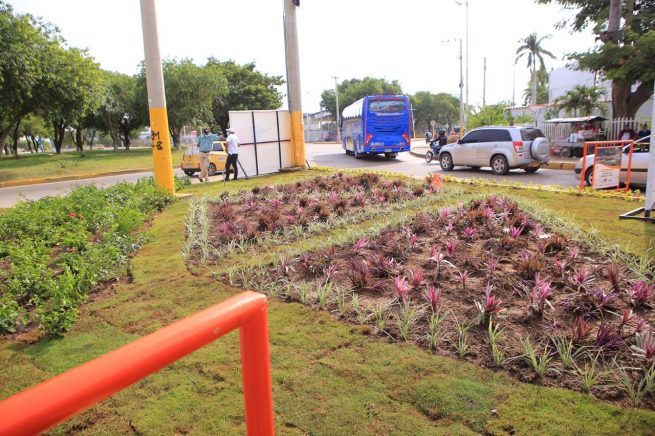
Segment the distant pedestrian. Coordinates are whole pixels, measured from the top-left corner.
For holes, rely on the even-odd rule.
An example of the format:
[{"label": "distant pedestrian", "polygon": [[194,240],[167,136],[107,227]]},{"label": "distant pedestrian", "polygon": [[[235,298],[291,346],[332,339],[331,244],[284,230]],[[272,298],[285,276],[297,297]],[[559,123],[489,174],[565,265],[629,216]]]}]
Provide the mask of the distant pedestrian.
[{"label": "distant pedestrian", "polygon": [[646,123],[643,123],[641,127],[641,128],[637,134],[637,138],[640,139],[651,135],[651,131],[648,127]]},{"label": "distant pedestrian", "polygon": [[624,123],[624,128],[619,132],[618,139],[621,140],[632,140],[636,138],[636,134],[634,130],[632,129],[628,123],[626,123],[625,125]]},{"label": "distant pedestrian", "polygon": [[211,133],[209,128],[203,129],[203,134],[199,136],[197,145],[199,149],[200,160],[200,164],[201,170],[199,178],[201,182],[205,182],[209,181],[207,173],[210,162],[210,153],[213,148],[213,142],[219,140],[219,136]]},{"label": "distant pedestrian", "polygon": [[432,135],[430,135],[432,134],[428,131],[425,132],[426,144],[429,144],[431,140]]},{"label": "distant pedestrian", "polygon": [[228,156],[225,168],[225,181],[229,181],[230,167],[231,165],[233,167],[234,175],[234,180],[237,180],[238,176],[238,171],[237,167],[238,161],[238,154],[239,140],[232,128],[228,128],[227,131],[228,135],[226,139]]}]

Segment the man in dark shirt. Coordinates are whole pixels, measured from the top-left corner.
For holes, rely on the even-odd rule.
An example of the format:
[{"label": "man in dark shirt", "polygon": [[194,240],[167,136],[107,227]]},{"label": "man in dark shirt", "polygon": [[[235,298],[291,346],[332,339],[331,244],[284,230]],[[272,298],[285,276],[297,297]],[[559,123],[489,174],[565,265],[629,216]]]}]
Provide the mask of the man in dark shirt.
[{"label": "man in dark shirt", "polygon": [[640,139],[651,135],[651,131],[648,127],[646,123],[641,124],[641,128],[637,134],[637,138]]}]

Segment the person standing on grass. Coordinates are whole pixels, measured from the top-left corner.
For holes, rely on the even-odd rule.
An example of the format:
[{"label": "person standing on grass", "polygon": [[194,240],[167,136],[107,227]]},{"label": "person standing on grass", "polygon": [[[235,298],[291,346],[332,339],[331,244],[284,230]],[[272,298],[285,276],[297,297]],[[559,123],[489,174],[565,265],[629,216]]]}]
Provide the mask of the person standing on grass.
[{"label": "person standing on grass", "polygon": [[209,180],[207,174],[210,161],[210,153],[212,150],[214,141],[218,141],[219,139],[218,135],[212,134],[208,128],[204,128],[202,135],[199,136],[197,145],[199,149],[200,161],[200,166],[201,170],[199,178],[200,182],[208,182]]},{"label": "person standing on grass", "polygon": [[235,132],[232,128],[228,128],[227,131],[228,135],[226,139],[228,156],[225,168],[225,181],[229,181],[230,166],[233,166],[234,176],[233,180],[237,180],[238,176],[238,171],[237,167],[238,159],[238,152],[239,142],[238,138],[235,134]]}]

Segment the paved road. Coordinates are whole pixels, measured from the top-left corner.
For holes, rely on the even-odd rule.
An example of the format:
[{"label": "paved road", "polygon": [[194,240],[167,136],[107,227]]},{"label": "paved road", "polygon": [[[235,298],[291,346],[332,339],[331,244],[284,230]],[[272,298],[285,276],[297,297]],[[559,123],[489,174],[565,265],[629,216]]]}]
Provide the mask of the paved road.
[{"label": "paved road", "polygon": [[385,170],[419,177],[426,176],[430,172],[436,172],[462,178],[482,178],[503,181],[511,180],[527,184],[546,185],[576,186],[578,182],[574,177],[573,171],[540,169],[537,173],[529,174],[520,169],[511,171],[505,176],[498,176],[493,174],[490,168],[484,168],[476,171],[466,167],[457,167],[451,172],[443,171],[436,160],[429,164],[422,158],[406,153],[400,153],[397,159],[387,160],[383,157],[376,156],[358,160],[351,156],[346,155],[339,144],[307,144],[307,154],[309,162],[317,165],[344,168],[368,168],[376,170]]},{"label": "paved road", "polygon": [[[311,165],[327,166],[341,168],[368,168],[376,170],[385,170],[418,177],[426,176],[430,172],[437,172],[463,178],[481,177],[489,179],[516,181],[529,184],[575,186],[576,182],[571,171],[553,170],[540,170],[535,174],[528,174],[521,170],[512,170],[508,176],[494,176],[489,169],[482,169],[477,172],[465,167],[457,168],[451,172],[443,172],[438,163],[434,162],[427,164],[424,159],[407,153],[401,153],[397,159],[387,160],[382,157],[371,157],[359,160],[345,154],[339,144],[307,144],[307,158]],[[4,188],[0,188],[0,208],[12,207],[22,197],[29,199],[38,199],[45,196],[60,195],[67,193],[76,186],[95,184],[99,186],[110,186],[122,181],[133,182],[144,177],[152,177],[152,172],[130,174],[72,181],[55,182],[42,184]],[[176,168],[175,174],[182,176],[182,172]]]}]

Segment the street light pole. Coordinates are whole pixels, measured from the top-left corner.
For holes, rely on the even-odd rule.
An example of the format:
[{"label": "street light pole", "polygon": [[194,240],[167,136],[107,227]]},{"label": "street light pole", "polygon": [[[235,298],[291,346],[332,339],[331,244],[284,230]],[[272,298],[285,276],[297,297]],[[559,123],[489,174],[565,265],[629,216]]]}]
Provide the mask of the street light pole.
[{"label": "street light pole", "polygon": [[303,122],[300,79],[299,55],[298,38],[296,20],[296,9],[299,5],[300,0],[284,0],[284,26],[286,63],[287,83],[288,105],[290,114],[292,159],[295,166],[305,166],[305,146]]},{"label": "street light pole", "polygon": [[469,4],[468,0],[465,0],[465,16],[466,22],[465,24],[466,40],[466,99],[465,106],[466,104],[465,119],[465,124],[468,129],[468,122],[469,100],[469,46]]},{"label": "street light pole", "polygon": [[149,109],[151,136],[151,142],[153,153],[155,183],[170,193],[174,193],[174,188],[172,160],[163,73],[158,38],[157,21],[155,0],[140,0],[145,59],[146,79]]},{"label": "street light pole", "polygon": [[339,105],[338,81],[338,76],[333,76],[335,83],[336,108],[335,121],[336,119],[337,129],[337,141],[341,143],[341,135],[339,125],[340,112]]},{"label": "street light pole", "polygon": [[459,125],[460,123],[459,129],[460,129],[459,133],[460,139],[463,135],[464,117],[464,110],[463,89],[464,85],[463,80],[463,69],[462,62],[463,64],[462,45],[462,41],[460,38],[459,43],[459,49],[460,71],[460,80],[459,84],[460,92],[460,106]]},{"label": "street light pole", "polygon": [[484,62],[483,79],[483,97],[482,104],[483,108],[486,107],[486,73],[487,69],[486,60],[487,60],[485,56],[484,58]]}]

